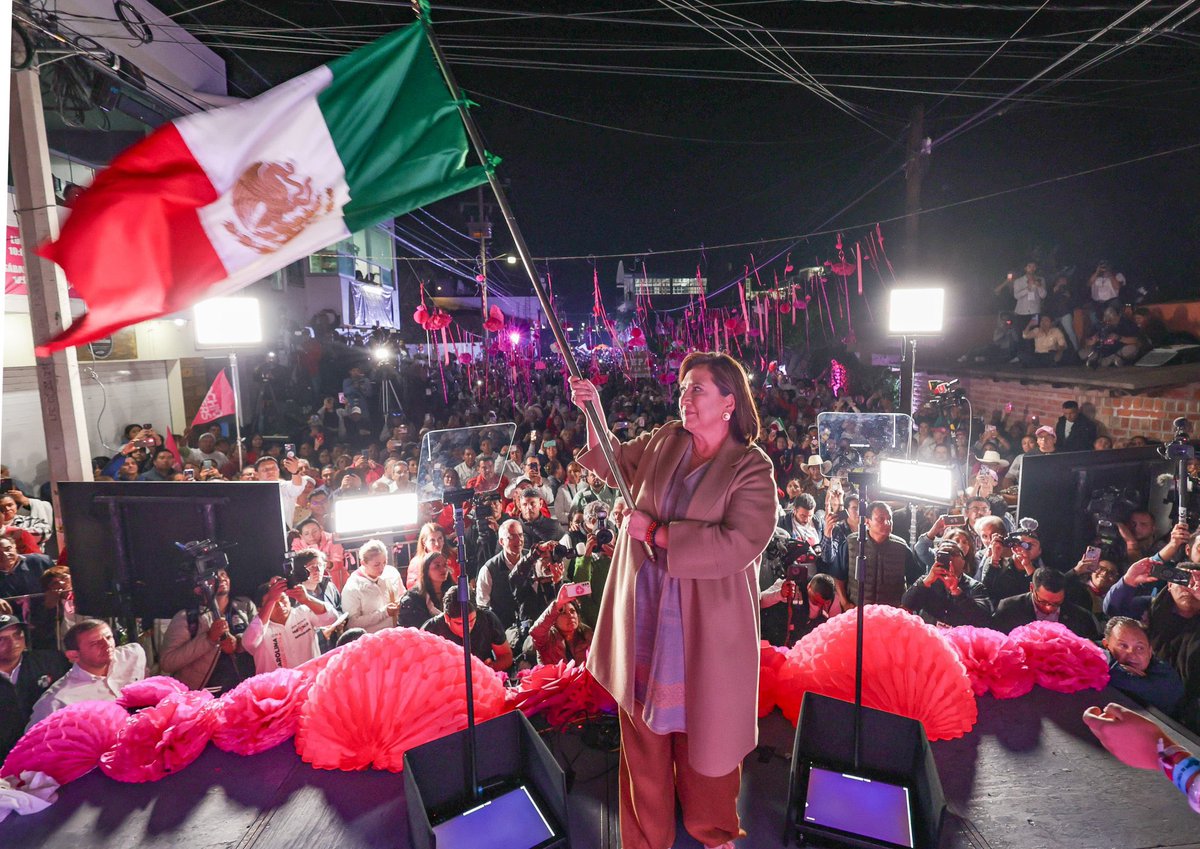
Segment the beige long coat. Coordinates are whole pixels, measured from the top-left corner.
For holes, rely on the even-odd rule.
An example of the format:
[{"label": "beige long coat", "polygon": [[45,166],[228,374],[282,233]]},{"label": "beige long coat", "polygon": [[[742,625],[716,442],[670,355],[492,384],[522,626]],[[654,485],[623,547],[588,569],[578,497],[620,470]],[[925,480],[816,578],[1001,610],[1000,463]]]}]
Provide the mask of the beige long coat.
[{"label": "beige long coat", "polygon": [[[668,572],[680,581],[685,659],[685,711],[691,765],[700,773],[714,777],[729,774],[756,745],[759,653],[758,561],[775,527],[776,499],[771,462],[761,449],[726,439],[697,487],[683,519],[670,522]],[[632,713],[634,701],[636,573],[645,556],[644,547],[622,532],[617,538],[612,567],[605,586],[587,667],[624,710]],[[614,443],[614,453],[638,509],[657,517],[671,477],[692,438],[676,420],[625,443]],[[613,485],[614,481],[599,448],[585,451],[577,460]]]}]

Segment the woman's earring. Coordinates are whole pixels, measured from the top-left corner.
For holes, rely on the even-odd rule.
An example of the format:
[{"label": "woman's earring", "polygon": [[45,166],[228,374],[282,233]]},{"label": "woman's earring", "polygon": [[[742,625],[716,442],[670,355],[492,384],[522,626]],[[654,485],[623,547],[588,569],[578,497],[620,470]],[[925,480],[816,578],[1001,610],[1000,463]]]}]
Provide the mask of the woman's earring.
[{"label": "woman's earring", "polygon": [[726,412],[722,414],[722,417],[724,421],[729,421],[731,418],[731,413],[727,412]]}]

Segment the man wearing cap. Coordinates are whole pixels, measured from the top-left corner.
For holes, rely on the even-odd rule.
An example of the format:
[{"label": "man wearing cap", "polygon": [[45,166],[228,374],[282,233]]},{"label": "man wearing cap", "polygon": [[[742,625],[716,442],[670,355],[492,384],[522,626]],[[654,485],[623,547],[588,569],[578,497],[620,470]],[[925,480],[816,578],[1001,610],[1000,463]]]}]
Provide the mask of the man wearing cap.
[{"label": "man wearing cap", "polygon": [[1006,486],[1019,485],[1024,458],[1030,454],[1049,454],[1055,452],[1057,439],[1054,428],[1047,425],[1042,425],[1035,430],[1034,435],[1037,445],[1036,449],[1017,456],[1013,461],[1009,469],[1005,482]]},{"label": "man wearing cap", "polygon": [[84,619],[70,628],[64,637],[65,655],[74,665],[48,689],[35,704],[27,727],[31,727],[57,710],[82,701],[115,701],[124,687],[145,677],[146,665],[146,652],[139,643],[130,643],[117,648],[110,626],[105,622],[94,619]]},{"label": "man wearing cap", "polygon": [[216,450],[216,436],[208,431],[199,436],[197,443],[198,448],[192,448],[185,445],[180,447],[181,459],[184,463],[192,462],[202,466],[205,460],[212,460],[217,469],[229,463],[228,457],[223,453]]},{"label": "man wearing cap", "polygon": [[0,615],[0,762],[4,758],[23,733],[34,705],[46,690],[70,668],[70,664],[60,652],[53,650],[29,650],[26,625],[13,615]]},{"label": "man wearing cap", "polygon": [[300,463],[294,458],[288,458],[283,461],[284,466],[292,476],[290,480],[281,480],[279,463],[273,456],[262,456],[254,465],[259,480],[278,484],[282,518],[285,530],[290,527],[294,519],[298,499],[307,490],[314,489],[316,485],[313,479],[300,474]]},{"label": "man wearing cap", "polygon": [[1069,400],[1062,404],[1063,414],[1058,420],[1055,426],[1056,444],[1060,451],[1076,451],[1093,450],[1098,431],[1094,421],[1082,414],[1077,401]]}]

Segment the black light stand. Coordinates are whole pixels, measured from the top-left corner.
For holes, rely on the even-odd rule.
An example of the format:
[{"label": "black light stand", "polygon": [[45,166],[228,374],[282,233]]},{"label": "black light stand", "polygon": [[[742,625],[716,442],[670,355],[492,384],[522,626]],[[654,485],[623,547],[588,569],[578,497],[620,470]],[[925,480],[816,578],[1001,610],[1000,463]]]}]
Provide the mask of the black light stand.
[{"label": "black light stand", "polygon": [[1160,448],[1159,453],[1164,459],[1176,461],[1176,491],[1178,516],[1175,523],[1188,524],[1189,477],[1186,466],[1195,456],[1195,447],[1191,444],[1189,435],[1190,423],[1185,417],[1179,417],[1172,422],[1176,431],[1174,439]]}]

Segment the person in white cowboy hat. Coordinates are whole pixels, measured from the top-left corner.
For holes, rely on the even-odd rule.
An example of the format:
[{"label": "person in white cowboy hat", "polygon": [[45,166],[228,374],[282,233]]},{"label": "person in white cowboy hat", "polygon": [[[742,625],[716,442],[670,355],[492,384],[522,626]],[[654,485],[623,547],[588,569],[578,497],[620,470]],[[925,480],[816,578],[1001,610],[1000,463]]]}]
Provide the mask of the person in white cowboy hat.
[{"label": "person in white cowboy hat", "polygon": [[978,462],[980,468],[988,468],[995,472],[999,476],[1003,474],[1003,470],[1007,469],[1010,465],[1009,461],[1005,459],[994,449],[988,449],[984,451],[983,455],[975,458]]},{"label": "person in white cowboy hat", "polygon": [[808,458],[804,466],[803,491],[813,497],[818,504],[823,503],[829,480],[823,475],[827,470],[827,464],[823,463],[820,454],[814,454]]}]

